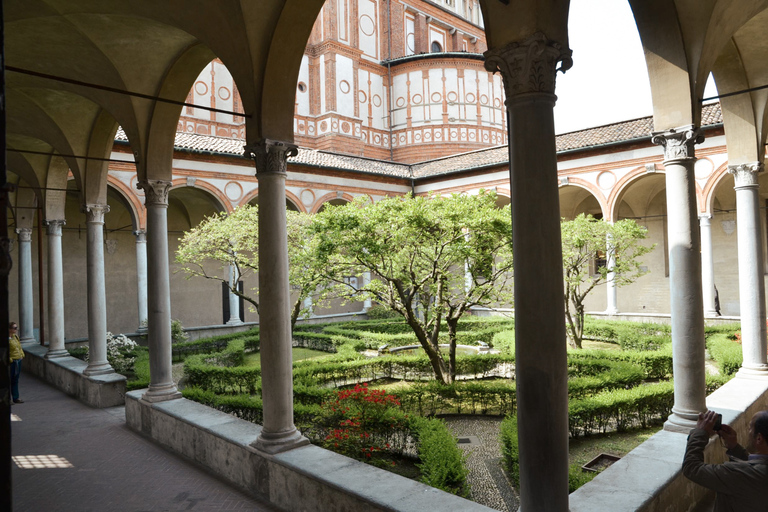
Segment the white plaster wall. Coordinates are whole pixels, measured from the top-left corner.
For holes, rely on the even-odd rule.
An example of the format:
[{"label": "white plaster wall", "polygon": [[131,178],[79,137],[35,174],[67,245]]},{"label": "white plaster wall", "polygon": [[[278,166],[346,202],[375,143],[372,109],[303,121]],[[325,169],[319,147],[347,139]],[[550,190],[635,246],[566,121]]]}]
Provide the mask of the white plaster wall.
[{"label": "white plaster wall", "polygon": [[308,85],[304,92],[300,91],[297,86],[296,94],[297,114],[303,116],[307,116],[310,114],[309,81],[309,68],[308,70],[309,59],[307,55],[303,55],[301,63],[298,81]]},{"label": "white plaster wall", "polygon": [[354,117],[354,104],[355,98],[353,61],[348,57],[341,55],[336,55],[336,104],[338,113],[350,117]]},{"label": "white plaster wall", "polygon": [[407,56],[415,54],[415,23],[414,18],[411,14],[407,13],[405,15],[405,55]]},{"label": "white plaster wall", "polygon": [[372,59],[379,59],[378,38],[378,24],[377,5],[375,1],[371,0],[358,0],[358,15],[359,47],[363,52],[363,56]]}]

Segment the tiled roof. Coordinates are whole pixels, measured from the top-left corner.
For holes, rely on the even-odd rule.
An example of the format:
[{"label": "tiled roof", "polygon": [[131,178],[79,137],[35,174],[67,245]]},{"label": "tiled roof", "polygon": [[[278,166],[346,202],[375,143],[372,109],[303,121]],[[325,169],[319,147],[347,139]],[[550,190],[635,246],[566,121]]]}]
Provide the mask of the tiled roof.
[{"label": "tiled roof", "polygon": [[[335,169],[405,178],[420,178],[443,175],[448,173],[506,164],[508,160],[508,146],[499,146],[445,157],[411,165],[346,155],[304,148],[300,148],[297,156],[290,158],[289,163],[327,169]],[[556,146],[558,152],[589,148],[607,144],[646,138],[653,129],[652,116],[591,128],[556,136]],[[243,155],[244,140],[186,133],[176,133],[175,145],[177,149],[198,152],[209,152],[239,156]],[[709,126],[723,123],[719,102],[703,106],[701,126]],[[126,142],[127,138],[123,130],[119,129],[115,137],[116,140]]]}]

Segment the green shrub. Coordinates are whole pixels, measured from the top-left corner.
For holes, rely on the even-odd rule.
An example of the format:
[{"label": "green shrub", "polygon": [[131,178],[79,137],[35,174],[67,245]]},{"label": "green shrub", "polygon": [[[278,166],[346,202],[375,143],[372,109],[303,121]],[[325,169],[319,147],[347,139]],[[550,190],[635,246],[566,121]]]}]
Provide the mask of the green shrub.
[{"label": "green shrub", "polygon": [[126,384],[127,391],[148,388],[150,381],[149,352],[147,348],[142,347],[135,349],[136,356],[136,360],[133,367],[134,378],[128,380]]},{"label": "green shrub", "polygon": [[171,333],[172,343],[182,343],[188,341],[189,335],[185,332],[180,320],[172,320],[171,325]]},{"label": "green shrub", "polygon": [[503,465],[515,489],[519,489],[519,451],[517,425],[517,419],[515,415],[506,417],[501,423],[500,428],[502,459]]},{"label": "green shrub", "polygon": [[71,356],[84,361],[87,360],[89,350],[87,346],[73,348],[68,350],[70,356]]},{"label": "green shrub", "polygon": [[490,345],[501,353],[515,355],[515,334],[514,330],[505,330],[507,331],[502,331],[495,334],[492,339]]},{"label": "green shrub", "polygon": [[742,345],[727,338],[727,334],[723,333],[720,333],[709,336],[706,343],[710,355],[717,363],[722,374],[727,375],[732,375],[736,373],[741,366],[743,359]]},{"label": "green shrub", "polygon": [[464,455],[458,447],[456,439],[450,432],[442,420],[419,417],[414,417],[411,421],[411,428],[417,440],[418,452],[420,461],[417,465],[421,471],[420,481],[433,487],[462,496],[468,496],[468,486],[466,480],[468,471],[464,463]]},{"label": "green shrub", "polygon": [[366,315],[368,319],[376,320],[397,318],[402,316],[397,312],[385,306],[381,305],[376,305],[371,307],[367,310]]},{"label": "green shrub", "polygon": [[573,492],[596,477],[599,472],[585,471],[577,464],[573,464],[569,466],[569,493]]}]

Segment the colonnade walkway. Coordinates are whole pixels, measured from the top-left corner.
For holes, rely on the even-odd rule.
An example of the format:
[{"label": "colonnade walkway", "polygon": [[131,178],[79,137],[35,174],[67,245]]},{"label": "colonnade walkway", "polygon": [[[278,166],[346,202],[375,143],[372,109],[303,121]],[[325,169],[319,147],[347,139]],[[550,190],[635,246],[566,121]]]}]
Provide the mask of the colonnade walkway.
[{"label": "colonnade walkway", "polygon": [[126,427],[124,407],[93,409],[64,394],[28,373],[22,373],[20,383],[20,394],[25,403],[12,405],[13,502],[15,511],[36,512],[77,512],[126,511],[137,512],[186,510],[199,511],[241,510],[275,512],[279,510],[229,485],[198,466],[167,451]]}]

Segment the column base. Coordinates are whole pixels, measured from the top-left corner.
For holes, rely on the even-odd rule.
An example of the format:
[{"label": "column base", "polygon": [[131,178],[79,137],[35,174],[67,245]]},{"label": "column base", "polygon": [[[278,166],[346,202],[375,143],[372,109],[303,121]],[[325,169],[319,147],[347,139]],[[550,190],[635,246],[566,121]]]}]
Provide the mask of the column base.
[{"label": "column base", "polygon": [[738,371],[734,377],[745,379],[764,379],[768,378],[768,365],[745,366],[743,365]]},{"label": "column base", "polygon": [[716,318],[721,316],[722,315],[713,309],[711,310],[705,310],[703,315],[707,318]]},{"label": "column base", "polygon": [[83,375],[87,376],[102,375],[106,374],[115,373],[114,369],[111,366],[108,362],[90,365],[83,371]]},{"label": "column base", "polygon": [[687,434],[696,426],[698,419],[698,412],[689,412],[685,413],[675,412],[673,408],[673,413],[669,416],[667,421],[664,423],[663,430],[671,432],[675,432]]},{"label": "column base", "polygon": [[618,309],[616,308],[609,308],[604,311],[605,314],[610,315],[617,315],[620,313]]},{"label": "column base", "polygon": [[20,343],[24,344],[37,343],[37,340],[33,337],[29,337],[25,338],[21,338],[20,340]]},{"label": "column base", "polygon": [[148,328],[146,324],[143,324],[139,326],[137,330],[137,333],[144,334],[148,333]]},{"label": "column base", "polygon": [[230,320],[224,325],[234,326],[243,325],[244,322],[238,319],[234,320]]},{"label": "column base", "polygon": [[292,431],[275,433],[269,433],[262,430],[256,441],[250,445],[258,451],[272,455],[310,444],[310,441],[299,432],[295,427]]},{"label": "column base", "polygon": [[50,348],[45,355],[45,359],[52,359],[67,356],[69,356],[69,352],[65,349],[50,350]]},{"label": "column base", "polygon": [[152,403],[162,402],[182,398],[182,394],[178,390],[175,385],[171,384],[170,385],[160,386],[150,386],[149,390],[142,395],[141,400]]}]

